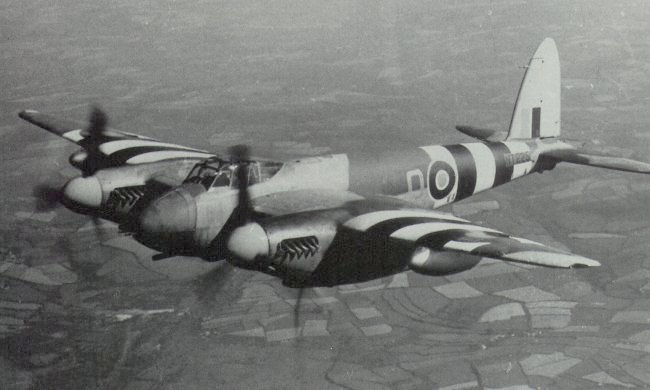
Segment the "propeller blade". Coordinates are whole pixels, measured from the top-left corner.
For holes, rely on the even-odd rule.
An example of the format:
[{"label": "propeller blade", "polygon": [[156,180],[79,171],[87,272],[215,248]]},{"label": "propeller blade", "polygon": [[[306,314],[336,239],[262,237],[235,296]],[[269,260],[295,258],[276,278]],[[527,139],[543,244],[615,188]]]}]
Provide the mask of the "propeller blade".
[{"label": "propeller blade", "polygon": [[101,226],[101,218],[97,216],[91,216],[91,219],[94,233],[100,243],[103,243],[108,240],[105,230],[103,226]]},{"label": "propeller blade", "polygon": [[236,171],[236,175],[238,191],[238,202],[237,207],[234,212],[236,213],[236,222],[235,226],[242,226],[251,220],[252,212],[252,207],[249,190],[248,165],[250,161],[249,147],[245,145],[237,145],[230,148],[231,160],[239,165],[238,169]]},{"label": "propeller blade", "polygon": [[304,293],[305,288],[301,287],[298,292],[296,302],[294,306],[294,328],[297,329],[300,327],[300,313],[301,303]]},{"label": "propeller blade", "polygon": [[60,188],[45,184],[39,184],[32,189],[32,194],[36,199],[36,210],[40,212],[52,210],[59,207],[63,199],[63,194]]},{"label": "propeller blade", "polygon": [[226,305],[236,298],[235,295],[236,289],[230,288],[233,275],[236,269],[224,261],[210,271],[194,280],[194,291],[200,303],[212,307],[221,307],[223,303]]},{"label": "propeller blade", "polygon": [[88,140],[84,146],[84,148],[88,154],[84,166],[81,168],[83,176],[89,176],[94,174],[100,166],[98,166],[97,159],[101,154],[98,147],[98,142],[93,141],[106,135],[107,135],[108,115],[97,105],[92,105],[88,120],[88,126],[84,129],[82,133]]},{"label": "propeller blade", "polygon": [[91,137],[98,137],[105,133],[108,122],[108,117],[106,114],[99,106],[95,105],[91,109],[88,122],[88,126],[85,130],[86,134]]}]

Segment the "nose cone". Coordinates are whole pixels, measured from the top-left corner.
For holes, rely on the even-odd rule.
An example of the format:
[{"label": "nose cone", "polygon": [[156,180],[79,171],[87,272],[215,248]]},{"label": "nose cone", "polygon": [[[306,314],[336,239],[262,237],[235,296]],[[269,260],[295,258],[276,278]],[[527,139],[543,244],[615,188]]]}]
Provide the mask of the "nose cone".
[{"label": "nose cone", "polygon": [[63,190],[65,200],[71,203],[75,206],[80,206],[88,208],[99,208],[102,203],[102,189],[99,180],[93,176],[88,177],[78,177],[71,180],[66,184]]},{"label": "nose cone", "polygon": [[270,251],[268,237],[265,230],[258,223],[250,223],[234,230],[227,242],[227,247],[232,255],[231,262],[235,265],[244,267],[249,266],[259,257],[268,256]]},{"label": "nose cone", "polygon": [[196,226],[196,202],[189,192],[181,188],[177,188],[165,194],[151,203],[142,213],[140,217],[140,228],[144,234],[151,235],[167,236],[171,234],[185,233],[189,233],[193,232]]}]

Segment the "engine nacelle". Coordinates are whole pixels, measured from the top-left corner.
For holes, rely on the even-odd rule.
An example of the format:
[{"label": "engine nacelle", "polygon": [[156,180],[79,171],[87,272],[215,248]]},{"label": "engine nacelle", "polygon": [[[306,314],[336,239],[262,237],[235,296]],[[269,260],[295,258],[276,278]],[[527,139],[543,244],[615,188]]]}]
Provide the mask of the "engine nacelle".
[{"label": "engine nacelle", "polygon": [[418,247],[413,253],[408,264],[410,269],[418,273],[431,276],[441,276],[461,272],[474,267],[480,262],[481,258],[476,256],[461,253],[437,251],[432,250],[426,247]]},{"label": "engine nacelle", "polygon": [[[67,182],[63,189],[64,204],[72,210],[86,214],[90,212],[103,212],[102,217],[121,223],[123,217],[127,217],[132,210],[140,210],[147,203],[164,192],[181,184],[184,178],[196,162],[196,158],[183,160],[163,161],[144,164],[122,166],[98,170],[92,175],[76,177]],[[89,157],[83,149],[70,155],[70,163],[81,169]]]},{"label": "engine nacelle", "polygon": [[277,271],[286,275],[299,274],[305,275],[314,271],[325,253],[333,241],[337,231],[336,216],[330,215],[326,212],[318,211],[305,213],[288,217],[276,217],[263,222],[249,224],[235,230],[228,241],[228,249],[234,257],[230,260],[236,265],[245,268],[273,267]]}]

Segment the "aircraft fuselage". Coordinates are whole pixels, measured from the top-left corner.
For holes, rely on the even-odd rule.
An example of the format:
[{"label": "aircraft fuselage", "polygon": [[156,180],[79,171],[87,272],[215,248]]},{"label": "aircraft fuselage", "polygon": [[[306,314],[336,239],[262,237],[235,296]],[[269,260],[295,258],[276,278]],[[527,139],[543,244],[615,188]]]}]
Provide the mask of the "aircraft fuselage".
[{"label": "aircraft fuselage", "polygon": [[[389,196],[426,209],[433,209],[452,203],[534,172],[552,168],[537,162],[541,150],[570,148],[558,139],[548,140],[532,140],[483,143],[483,142],[427,146],[401,151],[390,151],[381,153],[337,154],[305,158],[286,162],[278,172],[266,181],[252,185],[249,189],[254,205],[270,195],[281,197],[286,193],[301,191],[333,191],[354,193],[363,196]],[[225,253],[223,242],[219,238],[221,233],[228,232],[228,221],[237,203],[237,190],[232,188],[213,188],[203,191],[197,188],[197,184],[185,184],[155,202],[152,208],[158,210],[157,219],[171,223],[159,228],[162,236],[145,240],[145,244],[162,251],[192,254],[211,259],[222,258]],[[333,204],[292,205],[295,212],[316,209],[332,209],[343,206],[355,198],[349,198]]]}]

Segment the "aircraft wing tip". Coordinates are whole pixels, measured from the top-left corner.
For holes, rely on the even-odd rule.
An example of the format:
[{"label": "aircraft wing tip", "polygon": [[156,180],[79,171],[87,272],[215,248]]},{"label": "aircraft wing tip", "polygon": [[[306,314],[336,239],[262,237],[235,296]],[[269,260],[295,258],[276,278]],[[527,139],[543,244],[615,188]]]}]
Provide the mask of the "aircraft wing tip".
[{"label": "aircraft wing tip", "polygon": [[588,260],[590,261],[586,262],[579,262],[572,264],[569,268],[575,269],[580,268],[600,267],[601,263],[597,261],[589,259]]},{"label": "aircraft wing tip", "polygon": [[19,110],[18,116],[22,118],[23,118],[26,116],[31,115],[39,112],[35,111],[37,110],[28,109],[24,109],[20,111]]},{"label": "aircraft wing tip", "polygon": [[30,109],[23,109],[25,110],[21,110],[18,114],[19,117],[24,120],[29,121],[36,116],[40,115],[40,112],[36,110]]}]

